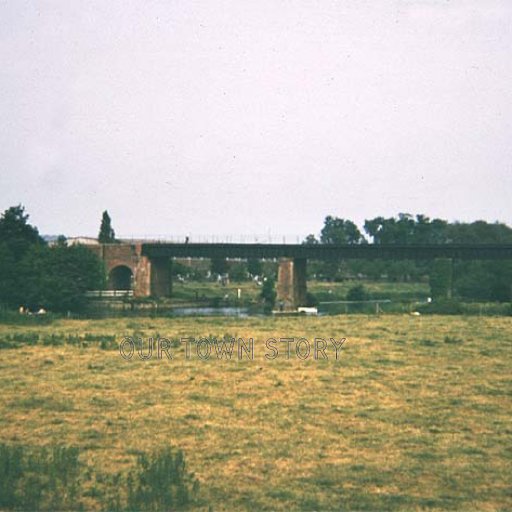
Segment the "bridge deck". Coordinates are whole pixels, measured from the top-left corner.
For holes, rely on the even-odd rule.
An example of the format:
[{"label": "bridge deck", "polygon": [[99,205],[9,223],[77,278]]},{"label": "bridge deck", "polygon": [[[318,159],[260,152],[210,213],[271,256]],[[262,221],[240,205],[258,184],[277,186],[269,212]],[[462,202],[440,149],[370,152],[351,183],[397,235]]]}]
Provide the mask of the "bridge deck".
[{"label": "bridge deck", "polygon": [[190,243],[143,243],[142,248],[142,254],[151,258],[168,257],[219,258],[247,259],[302,258],[317,260],[370,259],[393,259],[428,260],[439,258],[448,258],[472,260],[491,259],[512,259],[512,244],[453,244],[431,245],[380,245],[374,244],[352,245],[332,245],[322,244],[314,245],[292,244]]}]

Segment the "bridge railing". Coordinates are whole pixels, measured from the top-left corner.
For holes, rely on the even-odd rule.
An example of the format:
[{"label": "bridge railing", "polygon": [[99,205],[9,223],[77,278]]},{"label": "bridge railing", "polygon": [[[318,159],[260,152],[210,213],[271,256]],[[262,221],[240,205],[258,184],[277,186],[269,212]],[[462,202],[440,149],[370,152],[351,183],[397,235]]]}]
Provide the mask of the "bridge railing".
[{"label": "bridge railing", "polygon": [[263,244],[299,244],[303,242],[307,235],[301,234],[268,234],[217,234],[163,235],[144,235],[138,236],[134,235],[118,236],[120,240],[127,243],[135,243],[139,242],[150,243],[212,243],[227,243],[252,244],[256,243]]}]

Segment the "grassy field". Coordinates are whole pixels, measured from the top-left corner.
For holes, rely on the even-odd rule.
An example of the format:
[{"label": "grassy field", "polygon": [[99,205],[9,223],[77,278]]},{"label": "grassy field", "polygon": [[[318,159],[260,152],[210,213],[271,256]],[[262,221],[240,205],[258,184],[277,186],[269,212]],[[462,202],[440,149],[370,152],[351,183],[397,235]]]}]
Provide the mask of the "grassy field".
[{"label": "grassy field", "polygon": [[[430,295],[429,284],[425,282],[371,282],[361,281],[325,282],[310,280],[308,284],[308,290],[320,301],[345,300],[349,289],[358,284],[363,284],[372,299],[390,299],[395,301],[414,300],[423,300]],[[238,282],[232,282],[225,286],[212,281],[198,282],[190,281],[182,283],[176,280],[173,283],[173,290],[172,297],[174,302],[186,302],[201,299],[211,300],[216,299],[224,299],[227,295],[227,301],[236,301],[238,288],[241,290],[241,299],[245,302],[251,302],[258,301],[262,288],[252,281]]]},{"label": "grassy field", "polygon": [[[224,510],[512,510],[512,437],[512,376],[511,372],[512,318],[380,316],[351,315],[313,318],[204,318],[73,321],[58,321],[46,326],[0,326],[0,342],[18,347],[0,349],[0,443],[49,446],[65,444],[79,447],[81,460],[109,475],[129,467],[137,454],[172,445],[183,450],[188,466],[200,482],[198,508]],[[125,334],[173,338],[227,335],[255,339],[255,360],[186,359],[183,345],[172,349],[173,359],[124,360],[116,347]],[[327,359],[265,358],[267,338],[346,338],[337,361],[331,348],[326,349]],[[86,509],[102,509],[101,500],[90,491],[81,500]],[[58,343],[71,336],[80,343]]]}]

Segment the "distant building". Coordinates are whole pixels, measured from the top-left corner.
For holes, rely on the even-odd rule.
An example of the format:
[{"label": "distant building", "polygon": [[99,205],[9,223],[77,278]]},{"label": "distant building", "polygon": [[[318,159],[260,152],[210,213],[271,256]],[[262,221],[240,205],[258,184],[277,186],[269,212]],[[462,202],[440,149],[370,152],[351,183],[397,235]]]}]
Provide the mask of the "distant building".
[{"label": "distant building", "polygon": [[69,237],[66,241],[68,246],[77,245],[99,245],[99,243],[97,239],[92,237]]}]

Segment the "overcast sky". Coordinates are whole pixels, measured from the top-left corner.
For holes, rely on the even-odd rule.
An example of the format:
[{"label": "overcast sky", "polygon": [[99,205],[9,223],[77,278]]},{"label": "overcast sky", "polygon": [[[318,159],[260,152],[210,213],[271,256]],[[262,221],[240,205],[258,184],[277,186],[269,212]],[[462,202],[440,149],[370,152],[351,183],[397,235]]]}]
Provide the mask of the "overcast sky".
[{"label": "overcast sky", "polygon": [[408,212],[455,220],[498,220],[512,224],[512,1],[474,0],[357,0],[181,0],[36,1],[0,0],[0,210],[21,202],[42,234],[97,235],[102,211],[109,209],[117,235],[318,233],[327,214],[361,222],[366,218]]}]

